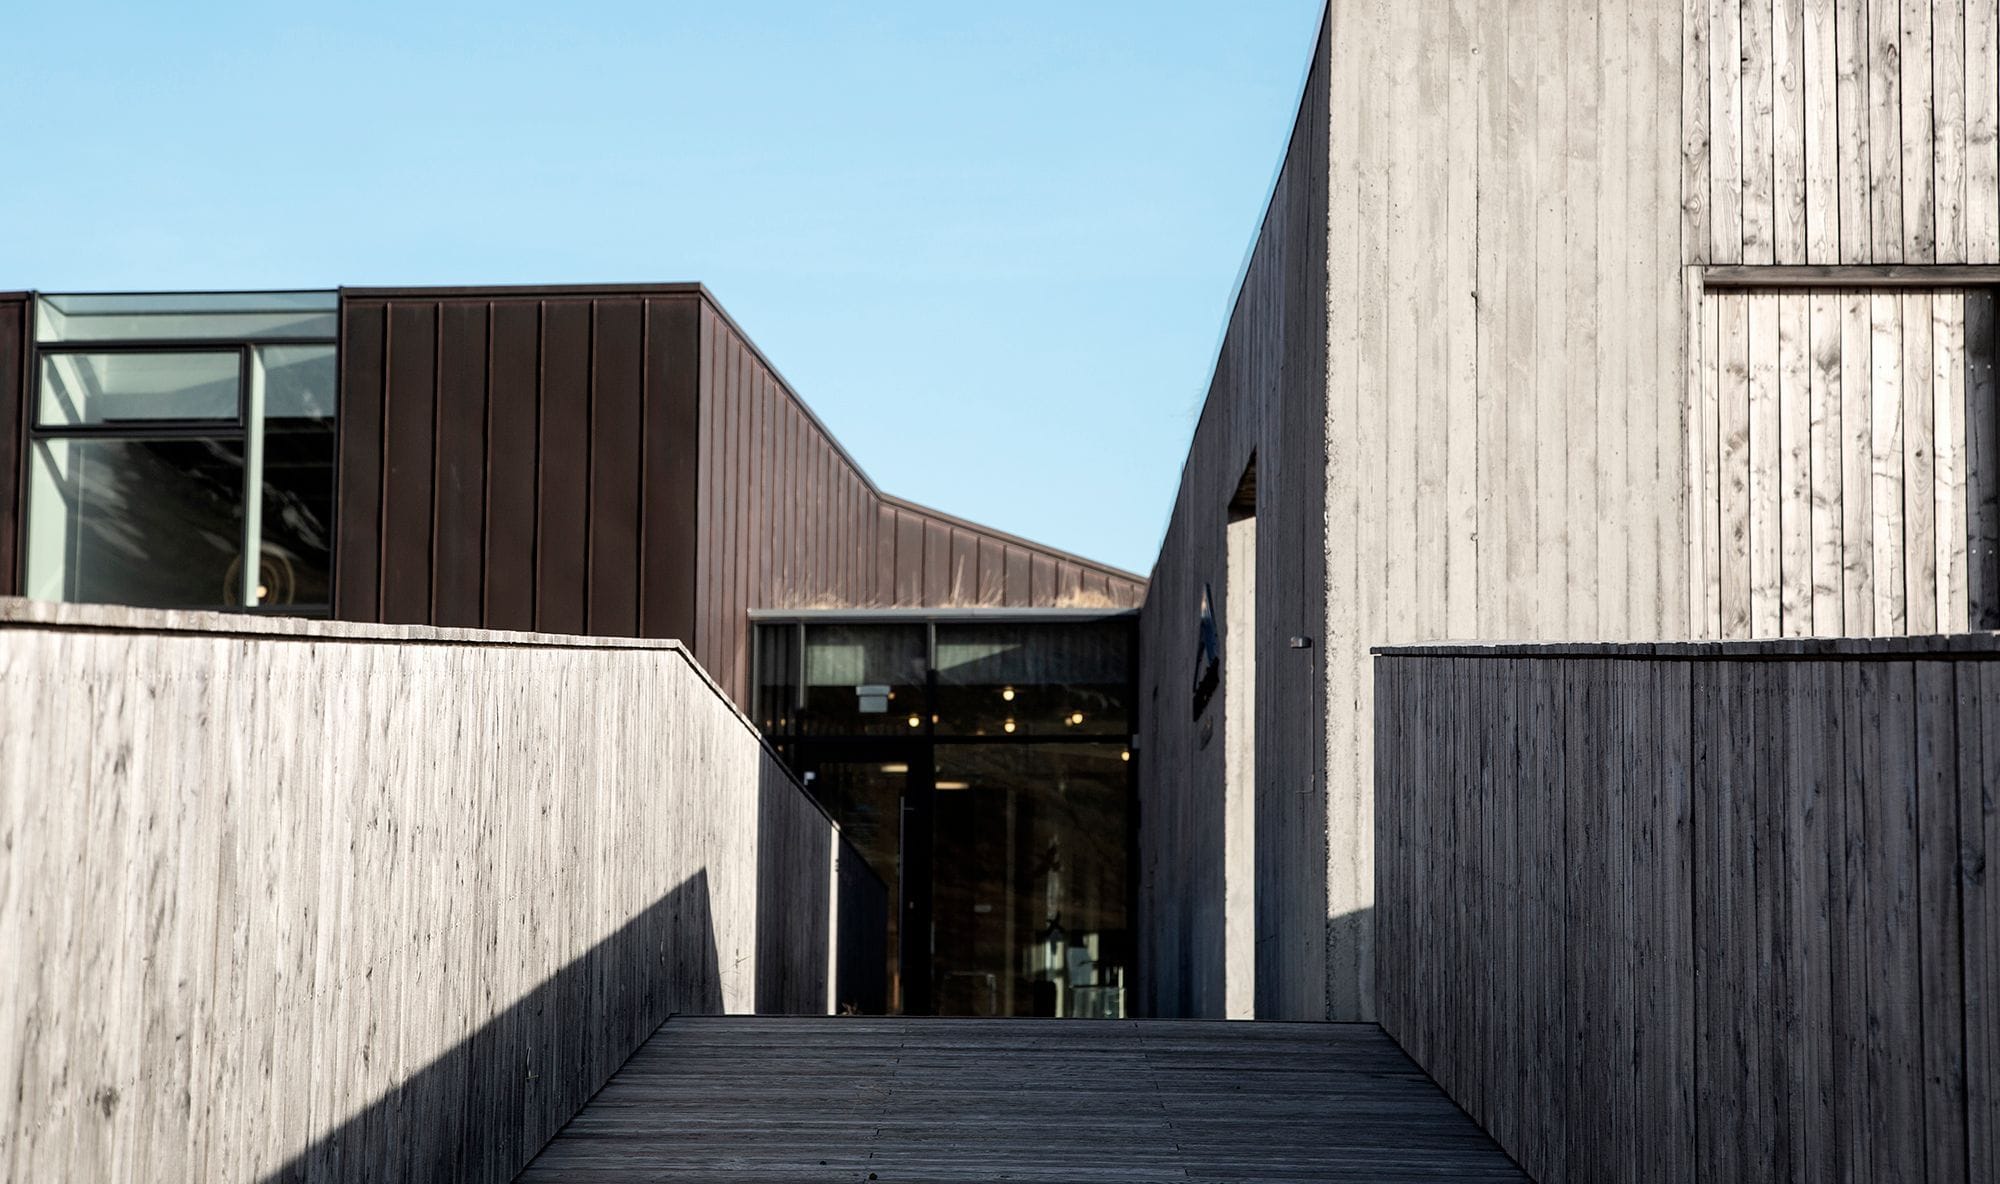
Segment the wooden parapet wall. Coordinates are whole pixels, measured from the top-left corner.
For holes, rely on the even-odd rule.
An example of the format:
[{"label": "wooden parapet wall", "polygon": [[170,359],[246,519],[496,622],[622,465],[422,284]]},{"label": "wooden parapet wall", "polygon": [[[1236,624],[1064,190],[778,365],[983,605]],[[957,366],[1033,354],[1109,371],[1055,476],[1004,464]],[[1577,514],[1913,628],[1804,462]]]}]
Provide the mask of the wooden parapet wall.
[{"label": "wooden parapet wall", "polygon": [[678,644],[0,603],[0,1180],[509,1180],[669,1014],[880,1005],[879,963],[838,972],[835,945],[881,949],[883,888]]},{"label": "wooden parapet wall", "polygon": [[1376,651],[1376,740],[1378,1011],[1390,1034],[1538,1180],[1996,1180],[2000,1167],[2000,875],[2000,636],[1602,646],[1407,646]]}]

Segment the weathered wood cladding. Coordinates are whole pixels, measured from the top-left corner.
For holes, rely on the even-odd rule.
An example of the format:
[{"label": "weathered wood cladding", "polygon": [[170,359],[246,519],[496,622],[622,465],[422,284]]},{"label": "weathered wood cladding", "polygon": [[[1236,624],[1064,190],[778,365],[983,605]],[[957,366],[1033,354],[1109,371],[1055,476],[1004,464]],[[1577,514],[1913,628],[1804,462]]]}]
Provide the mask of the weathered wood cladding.
[{"label": "weathered wood cladding", "polygon": [[[1198,719],[1190,709],[1202,600],[1209,594],[1217,623],[1228,619],[1226,527],[1245,469],[1256,466],[1254,831],[1255,999],[1259,1017],[1316,1019],[1357,1010],[1359,988],[1349,974],[1331,1006],[1325,966],[1328,919],[1325,889],[1328,821],[1319,765],[1326,716],[1319,665],[1326,610],[1324,548],[1326,341],[1326,192],[1329,46],[1323,29],[1285,159],[1231,318],[1141,616],[1139,914],[1146,1013],[1164,1016],[1223,1016],[1225,1007],[1224,696],[1216,696]],[[1343,948],[1353,947],[1346,933],[1367,918],[1343,917]]]},{"label": "weathered wood cladding", "polygon": [[705,301],[700,321],[699,477],[695,512],[699,575],[692,647],[698,659],[738,702],[748,702],[751,609],[927,607],[1134,607],[1145,587],[1136,577],[881,494],[725,313]]},{"label": "weathered wood cladding", "polygon": [[28,422],[31,413],[26,396],[29,386],[28,358],[32,332],[32,301],[26,293],[0,293],[0,595],[15,595],[19,589],[21,558],[19,536],[23,516],[21,499],[26,483]]},{"label": "weathered wood cladding", "polygon": [[1699,403],[1691,420],[1691,551],[1700,579],[1690,585],[1695,634],[1713,637],[1860,636],[1962,631],[1968,627],[1971,592],[1969,499],[1977,501],[1967,424],[1994,418],[1990,392],[1968,383],[1967,306],[1986,297],[1947,291],[1831,289],[1803,291],[1717,291],[1705,293],[1700,310]]},{"label": "weathered wood cladding", "polygon": [[1406,647],[1377,657],[1379,1005],[1388,1032],[1538,1180],[1993,1180],[2000,1170],[2000,998],[2000,881],[1986,871],[2000,852],[2000,643],[1978,636],[1904,641],[1810,641],[1643,647]]},{"label": "weathered wood cladding", "polygon": [[685,285],[643,289],[361,289],[343,294],[335,616],[343,619],[683,639],[734,700],[747,703],[752,608],[1135,606],[1144,589],[1136,577],[880,494],[705,291]]},{"label": "weathered wood cladding", "polygon": [[22,743],[0,744],[0,941],[8,976],[0,1007],[0,1176],[10,1180],[509,1180],[671,1012],[826,1011],[836,943],[881,944],[883,890],[780,763],[676,643],[374,626],[0,601],[0,718]]},{"label": "weathered wood cladding", "polygon": [[343,619],[618,636],[691,637],[694,602],[694,502],[698,291],[649,294],[472,293],[347,294],[343,300],[335,615]]},{"label": "weathered wood cladding", "polygon": [[1687,0],[1683,10],[1687,51],[1683,71],[1683,204],[1687,262],[1725,264],[1943,264],[2000,262],[2000,159],[1995,120],[2000,118],[1999,8],[1994,0],[1774,0]]}]

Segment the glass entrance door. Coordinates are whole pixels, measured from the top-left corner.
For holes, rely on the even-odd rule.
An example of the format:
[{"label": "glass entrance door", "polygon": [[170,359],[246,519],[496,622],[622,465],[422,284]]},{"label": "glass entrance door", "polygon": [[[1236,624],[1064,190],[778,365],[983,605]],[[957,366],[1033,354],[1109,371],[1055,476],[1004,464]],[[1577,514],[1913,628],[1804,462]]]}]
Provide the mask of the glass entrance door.
[{"label": "glass entrance door", "polygon": [[794,765],[817,800],[833,815],[846,836],[886,884],[890,905],[886,935],[890,1013],[931,1014],[932,878],[932,764],[928,745],[915,740],[807,742],[799,744]]}]

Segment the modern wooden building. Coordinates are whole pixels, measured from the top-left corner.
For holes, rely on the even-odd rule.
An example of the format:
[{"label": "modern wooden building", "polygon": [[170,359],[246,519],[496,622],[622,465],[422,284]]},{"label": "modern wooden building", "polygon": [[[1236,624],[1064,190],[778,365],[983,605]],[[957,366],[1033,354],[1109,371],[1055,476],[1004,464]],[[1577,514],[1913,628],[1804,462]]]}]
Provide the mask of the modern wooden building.
[{"label": "modern wooden building", "polygon": [[332,617],[347,621],[681,640],[747,718],[753,713],[825,810],[857,840],[892,893],[891,1006],[966,1014],[1125,1015],[1130,971],[1131,632],[1143,584],[1137,577],[886,495],[871,482],[718,304],[698,284],[617,287],[358,289],[320,292],[0,296],[0,592],[39,599]]},{"label": "modern wooden building", "polygon": [[1497,3],[1331,4],[1265,220],[1245,271],[1142,616],[1141,942],[1155,1012],[1310,1018],[1372,1017],[1374,750],[1370,646],[1430,639],[1679,639],[1948,632],[2000,625],[2000,457],[1994,377],[1994,288],[2000,285],[2000,15],[1993,0],[1896,6],[1848,0],[1663,5],[1604,0]]}]

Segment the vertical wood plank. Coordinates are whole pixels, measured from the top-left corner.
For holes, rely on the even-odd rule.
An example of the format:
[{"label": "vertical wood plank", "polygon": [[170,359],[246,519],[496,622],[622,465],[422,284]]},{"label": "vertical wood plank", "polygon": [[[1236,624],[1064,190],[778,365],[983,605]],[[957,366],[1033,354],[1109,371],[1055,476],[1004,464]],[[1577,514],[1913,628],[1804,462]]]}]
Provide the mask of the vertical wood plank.
[{"label": "vertical wood plank", "polygon": [[1906,630],[1904,487],[1904,409],[1901,308],[1898,295],[1877,293],[1869,296],[1872,424],[1871,441],[1871,565],[1874,595],[1873,628],[1880,633],[1894,635]]},{"label": "vertical wood plank", "polygon": [[1867,133],[1871,242],[1870,263],[1906,263],[1906,248],[1903,169],[1904,165],[1902,103],[1900,6],[1898,0],[1867,0]]},{"label": "vertical wood plank", "polygon": [[1810,370],[1809,454],[1811,474],[1812,633],[1821,636],[1843,635],[1843,467],[1842,370],[1839,296],[1831,292],[1814,292],[1809,298]]},{"label": "vertical wood plank", "polygon": [[1867,731],[1868,791],[1864,869],[1870,887],[1868,901],[1867,997],[1868,1091],[1871,1115],[1870,1162],[1875,1180],[1920,1179],[1923,1173],[1923,1063],[1918,896],[1914,667],[1910,662],[1871,662],[1875,694],[1872,715],[1857,722]]},{"label": "vertical wood plank", "polygon": [[1681,181],[1682,208],[1681,241],[1686,264],[1711,263],[1712,242],[1709,222],[1712,199],[1710,144],[1713,110],[1711,95],[1711,0],[1685,0],[1682,6],[1681,149],[1682,168]]},{"label": "vertical wood plank", "polygon": [[1869,69],[1868,0],[1834,0],[1834,34],[1836,61],[1835,101],[1837,113],[1836,142],[1838,185],[1840,262],[1850,264],[1874,262],[1872,117],[1870,108],[1871,78]]},{"label": "vertical wood plank", "polygon": [[1955,664],[1973,678],[1976,664],[1935,660],[1915,662],[1914,707],[1915,720],[1916,898],[1919,1010],[1923,1161],[1926,1180],[1968,1180],[1964,1037],[1966,1030],[1960,880],[1958,709]]},{"label": "vertical wood plank", "polygon": [[1773,228],[1774,260],[1780,263],[1805,263],[1809,259],[1808,194],[1808,113],[1806,105],[1807,19],[1805,0],[1775,0],[1771,7],[1773,127]]},{"label": "vertical wood plank", "polygon": [[[1745,60],[1750,48],[1744,40],[1745,17],[1740,0],[1709,0],[1710,158],[1710,263],[1733,264],[1749,262],[1745,247],[1749,217],[1745,211],[1745,102],[1749,99],[1744,86]],[[1757,0],[1748,0],[1754,9]]]},{"label": "vertical wood plank", "polygon": [[1969,628],[1968,548],[1969,540],[1965,455],[1966,361],[1964,350],[1964,295],[1956,292],[1940,292],[1932,297],[1932,329],[1934,512],[1936,630],[1944,633],[1962,632]]},{"label": "vertical wood plank", "polygon": [[1964,214],[1966,261],[1970,263],[2000,262],[2000,139],[1996,139],[1996,129],[2000,129],[2000,63],[1997,58],[1996,30],[2000,30],[2000,5],[1994,0],[1964,0],[1965,122]]},{"label": "vertical wood plank", "polygon": [[1720,331],[1718,365],[1720,375],[1718,393],[1720,407],[1719,472],[1721,539],[1720,564],[1721,637],[1742,639],[1752,634],[1752,426],[1750,297],[1739,292],[1716,295]]},{"label": "vertical wood plank", "polygon": [[1966,203],[1966,139],[1967,125],[1965,0],[1932,0],[1930,11],[1934,180],[1934,260],[1939,263],[1959,263],[1967,258]]},{"label": "vertical wood plank", "polygon": [[1938,586],[1933,435],[1935,428],[1933,389],[1932,293],[1904,293],[1901,298],[1903,346],[1901,364],[1904,421],[1902,438],[1904,447],[1903,492],[1906,629],[1914,634],[1936,633],[1938,622]]},{"label": "vertical wood plank", "polygon": [[1779,519],[1779,632],[1786,636],[1804,636],[1813,632],[1813,610],[1817,598],[1815,586],[1812,443],[1811,423],[1813,408],[1810,297],[1803,293],[1785,293],[1778,298]]},{"label": "vertical wood plank", "polygon": [[2000,779],[2000,662],[1961,665],[1955,689],[1959,747],[1958,801],[1961,854],[1958,880],[1961,888],[1968,1179],[1983,1180],[2000,1177],[2000,873]]},{"label": "vertical wood plank", "polygon": [[1749,624],[1751,637],[1773,637],[1781,633],[1783,576],[1782,566],[1783,440],[1779,372],[1780,368],[1779,301],[1777,294],[1753,293],[1747,299],[1748,327],[1748,464]]},{"label": "vertical wood plank", "polygon": [[1996,383],[1996,300],[1991,292],[1971,292],[1964,295],[1965,401],[1968,560],[1968,628],[2000,629],[2000,383]]},{"label": "vertical wood plank", "polygon": [[1840,75],[1836,24],[1838,5],[1830,0],[1815,0],[1804,5],[1802,102],[1804,107],[1804,155],[1805,180],[1802,194],[1806,229],[1806,262],[1832,265],[1841,261],[1841,160]]},{"label": "vertical wood plank", "polygon": [[1847,636],[1867,636],[1876,633],[1875,614],[1873,523],[1873,382],[1871,302],[1865,292],[1841,292],[1840,355],[1840,381],[1842,444],[1841,506],[1842,524],[1842,627]]},{"label": "vertical wood plank", "polygon": [[1897,60],[1899,70],[1902,162],[1903,262],[1928,263],[1936,261],[1936,156],[1934,144],[1933,108],[1932,39],[1930,0],[1902,0],[1898,23],[1902,49]]}]

